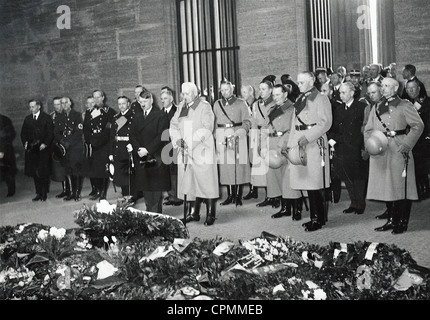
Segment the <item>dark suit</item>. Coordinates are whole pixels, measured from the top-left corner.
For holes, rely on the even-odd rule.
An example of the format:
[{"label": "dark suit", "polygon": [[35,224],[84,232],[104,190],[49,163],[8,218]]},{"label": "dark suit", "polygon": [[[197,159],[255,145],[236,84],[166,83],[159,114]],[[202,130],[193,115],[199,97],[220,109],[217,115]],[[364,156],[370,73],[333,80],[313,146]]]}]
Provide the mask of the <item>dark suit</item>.
[{"label": "dark suit", "polygon": [[[170,142],[168,146],[170,150],[169,155],[169,157],[172,161],[169,167],[170,174],[171,188],[168,192],[168,200],[172,201],[173,202],[179,202],[183,201],[181,200],[177,197],[177,173],[178,167],[176,162],[177,156],[177,149],[174,149]],[[170,127],[170,122],[177,110],[177,105],[173,104],[170,110],[167,114],[169,127]],[[164,109],[161,111],[165,112]],[[169,136],[169,141],[170,141],[170,137]]]},{"label": "dark suit", "polygon": [[424,124],[424,130],[422,134],[413,149],[413,153],[415,164],[415,172],[418,191],[419,199],[421,200],[425,199],[430,198],[430,185],[429,181],[430,167],[430,97],[422,97],[417,99],[417,101],[412,101],[415,105],[422,120]]},{"label": "dark suit", "polygon": [[[27,144],[27,148],[25,154],[25,165],[24,174],[30,177],[33,177],[36,190],[36,194],[45,200],[48,192],[49,184],[49,179],[51,171],[51,145],[54,137],[53,130],[53,124],[51,116],[41,111],[40,112],[38,117],[35,121],[32,114],[28,115],[25,119],[23,123],[20,136],[23,145]],[[40,151],[39,146],[44,143],[47,147]]]},{"label": "dark suit", "polygon": [[8,191],[7,196],[11,196],[15,194],[15,176],[17,172],[15,153],[13,145],[13,141],[16,136],[16,132],[14,128],[11,120],[6,116],[0,114],[0,153],[3,153],[3,156],[0,160],[0,181],[5,181],[7,185]]},{"label": "dark suit", "polygon": [[[132,124],[130,132],[130,142],[133,147],[133,153],[135,161],[137,165],[135,178],[137,191],[142,190],[146,205],[147,211],[162,213],[162,192],[171,188],[170,181],[169,167],[162,161],[161,154],[168,141],[163,141],[162,137],[169,128],[168,118],[166,114],[154,105],[145,119],[143,113],[137,114]],[[148,152],[148,157],[140,158],[137,152],[140,147],[146,148]],[[143,161],[151,159],[156,159],[156,165],[140,165],[138,161]]]},{"label": "dark suit", "polygon": [[364,148],[364,141],[362,129],[364,118],[364,111],[366,107],[364,103],[354,100],[349,108],[345,111],[345,104],[337,105],[333,119],[333,125],[331,129],[331,139],[336,141],[334,156],[333,161],[336,174],[344,182],[351,201],[351,208],[365,210],[365,198],[366,178],[364,172],[366,167],[366,163],[362,158],[361,152]]}]

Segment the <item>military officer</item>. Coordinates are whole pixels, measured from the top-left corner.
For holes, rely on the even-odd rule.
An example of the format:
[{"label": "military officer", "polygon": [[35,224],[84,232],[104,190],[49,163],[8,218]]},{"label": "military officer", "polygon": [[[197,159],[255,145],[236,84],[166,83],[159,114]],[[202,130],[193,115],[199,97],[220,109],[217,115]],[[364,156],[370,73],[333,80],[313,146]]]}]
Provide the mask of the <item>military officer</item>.
[{"label": "military officer", "polygon": [[[253,198],[258,198],[258,188],[262,187],[266,188],[267,184],[266,176],[268,169],[268,167],[261,155],[261,128],[269,123],[268,116],[268,112],[275,104],[272,94],[274,83],[274,79],[269,77],[267,80],[263,80],[259,85],[259,97],[252,106],[252,118],[251,116],[252,127],[250,135],[251,183],[250,192],[242,199],[247,200]],[[279,207],[277,199],[272,199],[267,196],[267,189],[265,200],[257,204],[257,207],[262,207],[270,205],[274,207]]]},{"label": "military officer", "polygon": [[135,194],[135,179],[132,177],[135,172],[135,166],[132,154],[127,151],[127,146],[130,142],[130,133],[131,127],[135,114],[130,107],[130,99],[125,96],[120,96],[118,99],[118,105],[119,113],[116,114],[113,119],[113,125],[110,134],[110,145],[109,160],[113,162],[114,168],[113,183],[121,187],[121,192],[123,197],[129,196],[128,200],[130,204],[134,204],[136,201]]},{"label": "military officer", "polygon": [[416,68],[414,65],[408,64],[406,65],[405,65],[402,71],[402,75],[405,82],[403,93],[401,94],[401,98],[404,99],[410,100],[412,102],[406,88],[408,82],[412,80],[414,80],[419,84],[420,90],[420,95],[423,97],[427,96],[427,92],[426,91],[425,86],[416,76]]},{"label": "military officer", "polygon": [[83,121],[81,113],[72,108],[72,100],[66,96],[61,98],[61,103],[63,111],[61,115],[58,118],[58,124],[54,129],[54,134],[61,145],[65,150],[65,156],[60,160],[65,170],[71,185],[71,193],[62,199],[68,201],[73,199],[75,201],[80,201],[83,181],[82,171],[84,164],[83,133]]},{"label": "military officer", "polygon": [[50,169],[52,156],[51,151],[51,146],[54,136],[52,119],[48,114],[41,110],[42,105],[40,101],[34,99],[29,101],[29,106],[31,113],[24,120],[21,131],[21,139],[25,152],[25,165],[24,172],[26,176],[33,177],[36,191],[36,197],[31,200],[33,201],[46,201],[49,188],[49,179],[51,171]]},{"label": "military officer", "polygon": [[327,210],[324,197],[325,188],[328,188],[330,181],[330,171],[328,145],[326,133],[332,125],[332,115],[331,104],[328,97],[321,94],[314,85],[315,78],[312,72],[303,72],[298,75],[298,83],[301,93],[295,104],[295,112],[292,122],[291,131],[288,142],[288,148],[300,147],[306,149],[307,162],[306,167],[300,164],[291,166],[290,171],[290,188],[297,190],[307,190],[308,192],[311,221],[303,224],[305,231],[314,231],[319,229],[327,222]]},{"label": "military officer", "polygon": [[[87,97],[85,102],[86,110],[82,113],[84,130],[83,131],[84,140],[85,154],[85,164],[84,168],[83,173],[88,178],[88,153],[89,149],[88,147],[90,144],[91,135],[89,130],[85,130],[85,128],[89,128],[90,124],[91,117],[91,113],[94,109],[95,103],[94,97],[92,95]],[[88,196],[90,197],[94,196],[97,192],[97,179],[92,177],[89,178],[91,187],[91,191]]]},{"label": "military officer", "polygon": [[184,222],[200,221],[200,209],[203,199],[206,199],[207,205],[207,215],[204,224],[207,226],[213,225],[216,218],[216,200],[219,196],[219,185],[215,146],[214,137],[213,137],[215,118],[211,105],[207,102],[199,99],[197,86],[193,83],[189,82],[184,82],[181,87],[183,98],[183,102],[179,104],[178,109],[171,121],[169,131],[173,147],[178,149],[178,198],[185,200],[190,201],[189,205],[194,208],[188,212]]},{"label": "military officer", "polygon": [[250,116],[246,102],[242,99],[234,96],[234,85],[229,81],[225,80],[221,82],[220,89],[222,97],[214,103],[213,109],[215,116],[215,139],[219,165],[220,185],[227,185],[227,199],[219,204],[226,205],[233,203],[237,205],[242,205],[242,192],[243,184],[250,183],[250,167],[248,155],[247,138],[247,134],[251,126]]},{"label": "military officer", "polygon": [[108,173],[105,166],[108,164],[110,133],[114,115],[116,114],[115,110],[104,104],[105,96],[102,90],[94,90],[93,95],[95,105],[88,118],[86,115],[84,125],[85,150],[87,161],[87,174],[90,179],[94,177],[97,191],[94,196],[90,196],[90,200],[106,199],[106,196],[109,184],[109,180]]},{"label": "military officer", "polygon": [[134,100],[131,104],[131,108],[132,112],[136,113],[140,113],[142,111],[141,107],[139,103],[139,97],[141,92],[146,91],[147,91],[147,89],[141,85],[137,85],[134,90],[134,95],[135,99]]},{"label": "military officer", "polygon": [[362,88],[361,83],[361,72],[358,70],[351,70],[350,74],[349,72],[350,77],[350,81],[354,86],[354,99],[359,100],[361,97],[361,92]]},{"label": "military officer", "polygon": [[399,85],[397,80],[385,77],[382,81],[382,93],[383,97],[376,107],[372,109],[364,134],[365,143],[368,150],[374,130],[384,134],[387,138],[386,150],[382,149],[382,154],[371,154],[369,166],[369,181],[367,191],[367,199],[383,201],[394,201],[394,206],[392,214],[385,225],[374,229],[378,231],[392,230],[393,234],[404,233],[407,229],[413,200],[418,200],[415,172],[414,159],[411,151],[423,132],[424,125],[417,111],[410,102],[399,98],[397,92]]},{"label": "military officer", "polygon": [[71,185],[68,177],[66,173],[65,168],[61,163],[62,154],[63,150],[57,150],[61,153],[56,152],[55,146],[61,138],[61,135],[56,137],[55,132],[59,124],[58,120],[60,116],[63,112],[63,108],[61,104],[61,97],[54,97],[52,101],[54,109],[50,114],[52,118],[54,126],[54,139],[52,144],[53,148],[53,156],[51,175],[51,180],[62,183],[62,192],[56,195],[56,198],[63,198],[70,195],[71,189]]},{"label": "military officer", "polygon": [[330,82],[331,82],[333,86],[333,90],[332,99],[338,103],[341,104],[342,102],[340,98],[340,94],[339,90],[341,85],[344,81],[342,74],[338,73],[333,73],[330,78]]},{"label": "military officer", "polygon": [[269,123],[263,127],[261,135],[263,141],[268,141],[268,143],[263,143],[261,154],[268,164],[269,168],[267,174],[267,194],[270,199],[281,197],[281,207],[280,211],[272,215],[272,218],[279,218],[292,215],[293,208],[293,220],[297,220],[301,219],[297,210],[297,202],[301,195],[300,190],[293,190],[290,186],[289,164],[285,161],[278,169],[278,163],[274,167],[270,165],[272,159],[270,159],[273,151],[280,152],[281,139],[285,139],[289,134],[291,127],[292,118],[294,111],[294,105],[288,98],[289,91],[283,84],[275,84],[272,94],[275,104],[269,111],[268,116]]}]

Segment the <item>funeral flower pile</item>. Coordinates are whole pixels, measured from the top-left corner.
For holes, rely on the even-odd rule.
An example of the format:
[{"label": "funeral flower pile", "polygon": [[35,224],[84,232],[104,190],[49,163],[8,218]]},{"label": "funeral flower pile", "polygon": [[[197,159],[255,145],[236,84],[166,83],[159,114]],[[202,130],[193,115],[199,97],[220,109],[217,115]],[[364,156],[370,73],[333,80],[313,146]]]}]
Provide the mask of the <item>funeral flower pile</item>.
[{"label": "funeral flower pile", "polygon": [[429,269],[417,265],[408,252],[392,245],[365,242],[349,243],[330,243],[325,246],[303,243],[287,237],[283,238],[264,232],[256,238],[235,243],[219,237],[211,240],[191,239],[185,226],[176,218],[132,209],[121,203],[111,205],[105,201],[91,207],[85,206],[74,214],[79,228],[67,230],[60,228],[35,224],[0,227],[0,299],[51,300],[121,300],[125,299],[202,300],[234,299],[245,300],[349,300],[370,299],[401,300],[428,300],[430,296]]}]

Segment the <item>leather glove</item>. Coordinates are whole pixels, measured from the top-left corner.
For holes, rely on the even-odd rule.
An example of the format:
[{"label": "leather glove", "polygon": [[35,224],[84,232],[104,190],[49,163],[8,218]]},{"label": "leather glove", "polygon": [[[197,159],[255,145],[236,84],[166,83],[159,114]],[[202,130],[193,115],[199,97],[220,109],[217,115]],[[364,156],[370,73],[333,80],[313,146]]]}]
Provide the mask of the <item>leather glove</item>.
[{"label": "leather glove", "polygon": [[109,159],[112,163],[114,160],[114,159],[113,155],[109,155]]},{"label": "leather glove", "polygon": [[128,153],[131,153],[133,150],[133,148],[131,144],[127,144],[126,148]]}]

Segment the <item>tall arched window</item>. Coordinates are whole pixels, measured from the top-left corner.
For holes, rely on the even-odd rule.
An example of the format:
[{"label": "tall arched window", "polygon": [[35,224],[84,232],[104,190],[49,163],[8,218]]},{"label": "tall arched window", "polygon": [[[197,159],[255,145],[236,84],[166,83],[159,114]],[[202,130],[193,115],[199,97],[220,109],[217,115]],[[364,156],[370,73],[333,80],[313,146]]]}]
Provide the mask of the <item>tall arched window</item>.
[{"label": "tall arched window", "polygon": [[235,84],[236,88],[240,88],[240,80],[238,56],[239,49],[236,30],[236,0],[177,0],[177,9],[180,79],[181,83],[190,81],[195,83],[201,91],[201,95],[206,95],[211,103],[218,99],[219,83],[225,78]]}]

